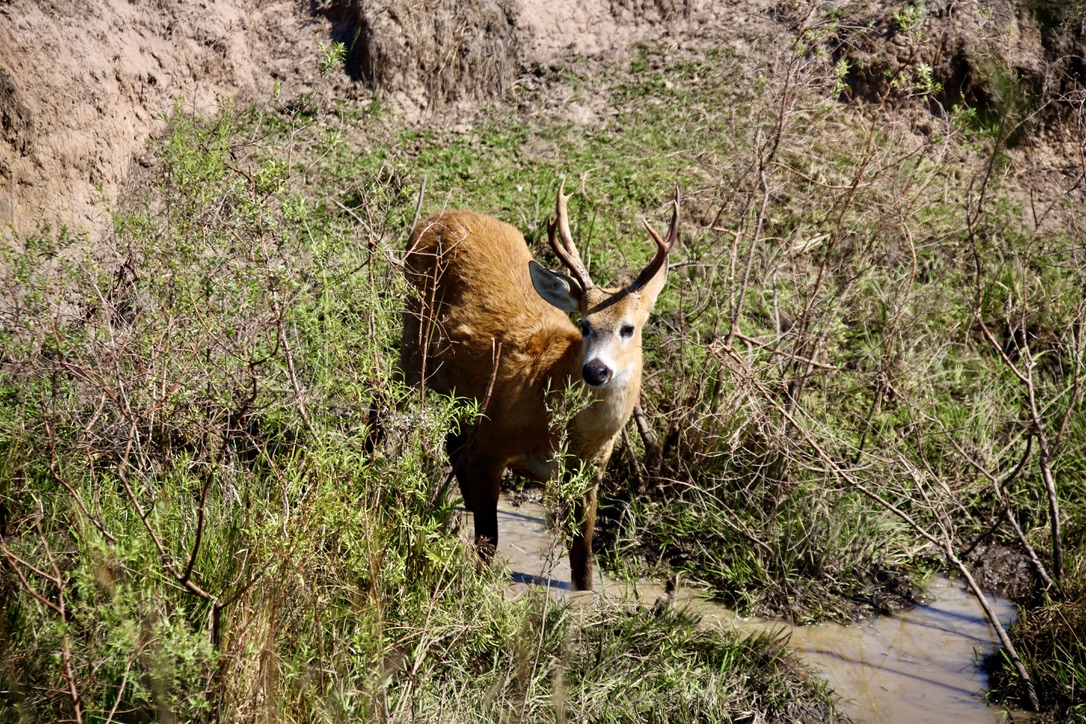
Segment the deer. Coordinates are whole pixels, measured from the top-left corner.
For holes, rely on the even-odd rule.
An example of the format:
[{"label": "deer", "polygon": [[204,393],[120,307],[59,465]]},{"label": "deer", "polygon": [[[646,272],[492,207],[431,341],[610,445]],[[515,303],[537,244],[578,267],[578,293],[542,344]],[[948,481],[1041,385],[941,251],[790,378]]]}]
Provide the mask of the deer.
[{"label": "deer", "polygon": [[[663,239],[646,219],[642,223],[657,246],[653,258],[632,281],[611,289],[594,284],[571,236],[564,183],[559,186],[554,216],[546,224],[550,246],[569,274],[551,271],[533,259],[522,233],[507,223],[469,210],[449,210],[414,225],[403,262],[412,288],[405,310],[400,365],[406,383],[480,403],[480,415],[473,427],[446,435],[446,452],[466,507],[473,515],[475,548],[484,564],[495,553],[498,542],[497,508],[502,477],[507,469],[536,482],[547,483],[560,470],[589,469],[593,480],[586,495],[571,507],[577,526],[568,545],[573,588],[591,591],[598,487],[618,439],[639,400],[642,380],[642,330],[666,281],[668,257],[678,238],[680,195],[676,186],[670,229]],[[552,429],[549,395],[579,385],[587,392],[587,404],[568,423],[564,460],[558,460],[562,429]]]}]

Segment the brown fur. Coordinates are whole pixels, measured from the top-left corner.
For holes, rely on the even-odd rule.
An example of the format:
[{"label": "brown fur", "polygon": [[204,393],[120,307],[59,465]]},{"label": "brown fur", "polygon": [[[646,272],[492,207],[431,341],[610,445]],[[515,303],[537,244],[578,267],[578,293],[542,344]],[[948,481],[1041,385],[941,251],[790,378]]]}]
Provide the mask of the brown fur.
[{"label": "brown fur", "polygon": [[[590,343],[571,322],[568,315],[541,297],[529,272],[530,253],[520,232],[501,221],[469,211],[449,211],[418,224],[412,234],[406,258],[407,274],[417,293],[410,298],[405,316],[401,366],[408,382],[436,391],[487,402],[475,429],[448,438],[449,454],[466,503],[474,515],[477,545],[484,558],[494,551],[498,538],[496,510],[502,473],[508,468],[541,482],[553,475],[557,432],[550,429],[545,392],[580,383],[587,348],[614,368],[614,382],[589,388],[594,401],[571,422],[569,468],[585,462],[601,477],[620,431],[629,418],[640,392],[642,358],[639,332],[663,283],[666,267],[648,287],[637,292],[575,287],[572,302],[594,329]],[[592,588],[592,540],[596,507],[595,486],[573,512],[582,525],[571,545],[570,557],[574,584],[579,590]],[[636,332],[623,338],[619,330],[632,326]],[[541,274],[560,277],[540,269]]]}]

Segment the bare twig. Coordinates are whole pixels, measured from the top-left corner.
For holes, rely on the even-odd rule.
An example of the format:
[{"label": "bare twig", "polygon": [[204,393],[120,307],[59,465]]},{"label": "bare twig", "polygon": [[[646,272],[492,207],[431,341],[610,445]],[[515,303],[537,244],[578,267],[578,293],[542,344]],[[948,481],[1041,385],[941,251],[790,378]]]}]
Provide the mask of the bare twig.
[{"label": "bare twig", "polygon": [[129,675],[133,661],[129,658],[121,682],[118,688],[117,695],[111,708],[106,718],[106,724],[112,722],[119,706],[123,699],[123,695],[126,688]]},{"label": "bare twig", "polygon": [[[776,395],[767,389],[751,375],[750,382],[761,394],[763,399],[799,433],[805,443],[818,457],[829,472],[842,481],[897,517],[919,536],[943,552],[946,559],[963,578],[977,599],[1023,683],[1034,711],[1039,710],[1040,704],[1031,679],[1012,642],[994,610],[964,563],[956,554],[949,530],[945,526],[943,538],[939,537],[929,531],[908,513],[859,480],[846,469],[816,441],[805,426],[799,424],[790,411],[776,399]],[[925,487],[918,472],[904,460],[900,460],[913,474],[920,490],[926,495]],[[745,361],[732,349],[724,346],[723,351],[745,368]],[[940,520],[940,526],[946,525]]]},{"label": "bare twig", "polygon": [[1048,589],[1055,589],[1055,584],[1033,547],[1019,525],[1010,500],[1004,493],[1005,488],[1013,482],[1022,472],[1032,452],[1033,435],[1026,435],[1026,446],[1022,456],[1015,467],[1002,481],[971,455],[964,450],[958,441],[938,418],[925,415],[927,419],[935,421],[940,427],[944,436],[967,463],[984,476],[992,483],[995,496],[1001,507],[1003,515],[1013,528],[1020,543],[1030,559],[1032,564]]},{"label": "bare twig", "polygon": [[656,437],[649,424],[646,416],[639,401],[635,406],[632,415],[638,432],[647,451],[658,450],[659,446]]},{"label": "bare twig", "polygon": [[[27,562],[12,551],[4,538],[0,536],[0,551],[23,588],[31,597],[54,612],[59,619],[62,627],[61,642],[61,657],[62,675],[65,681],[66,691],[72,702],[73,720],[80,724],[83,720],[83,708],[75,674],[68,627],[70,622],[65,593],[66,589],[65,578],[60,569],[41,524],[41,519],[44,515],[44,508],[39,498],[32,496],[37,509],[34,521],[34,526],[48,562],[51,573]],[[56,588],[56,598],[52,600],[37,590],[26,575],[27,569]]]},{"label": "bare twig", "polygon": [[758,340],[738,332],[733,335],[739,339],[758,348],[766,350],[775,355],[783,357],[792,360],[802,362],[809,366],[830,371],[841,371],[841,367],[834,365],[826,364],[779,349],[772,345]]},{"label": "bare twig", "polygon": [[636,481],[635,495],[643,495],[647,489],[645,477],[642,471],[641,463],[632,446],[627,426],[623,426],[621,434],[624,449],[630,461]]},{"label": "bare twig", "polygon": [[287,364],[288,375],[294,390],[299,412],[306,427],[315,440],[319,437],[317,431],[310,418],[302,388],[297,375],[294,361],[294,357],[285,327],[284,311],[276,293],[274,307],[279,338]]},{"label": "bare twig", "polygon": [[413,217],[409,230],[413,230],[421,218],[421,214],[423,205],[425,192],[427,181],[427,177],[424,175],[420,185]]},{"label": "bare twig", "polygon": [[[1019,366],[1010,357],[1007,351],[998,342],[983,318],[984,289],[983,284],[983,267],[974,220],[974,214],[967,214],[967,225],[974,263],[975,287],[974,318],[987,342],[998,354],[1003,363],[1019,381],[1026,395],[1026,408],[1032,424],[1031,432],[1038,440],[1038,461],[1048,504],[1052,562],[1052,578],[1059,585],[1063,570],[1063,548],[1059,500],[1052,468],[1054,452],[1049,440],[1037,396],[1033,371],[1035,364],[1030,350],[1028,334],[1023,335],[1022,347],[1023,365]],[[986,184],[984,185],[975,215],[979,216]]]},{"label": "bare twig", "polygon": [[195,582],[191,576],[186,577],[179,573],[159,537],[151,524],[148,513],[139,500],[129,481],[127,469],[136,432],[136,427],[134,423],[130,429],[125,450],[118,467],[118,474],[125,492],[136,511],[158,552],[164,568],[171,574],[175,581],[191,593],[204,600],[213,602],[215,598]]}]

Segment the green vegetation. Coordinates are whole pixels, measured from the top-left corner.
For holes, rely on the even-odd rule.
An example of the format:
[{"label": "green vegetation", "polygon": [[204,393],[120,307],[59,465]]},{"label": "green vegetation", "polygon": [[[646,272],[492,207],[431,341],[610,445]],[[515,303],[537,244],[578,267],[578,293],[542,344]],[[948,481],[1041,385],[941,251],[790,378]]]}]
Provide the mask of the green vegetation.
[{"label": "green vegetation", "polygon": [[[390,257],[403,242],[408,191],[388,168],[360,166],[335,180],[349,190],[343,208],[306,181],[305,166],[329,148],[327,133],[286,116],[227,109],[212,119],[173,118],[171,135],[159,147],[157,179],[144,198],[116,213],[114,232],[102,247],[89,249],[78,239],[47,234],[3,241],[4,351],[0,429],[0,549],[5,561],[0,587],[0,719],[5,721],[90,720],[373,720],[490,721],[513,717],[529,720],[734,720],[743,712],[816,721],[832,715],[827,694],[795,668],[779,641],[706,630],[682,611],[627,610],[614,602],[582,610],[533,591],[511,600],[501,570],[478,571],[471,551],[445,527],[454,501],[438,494],[446,477],[438,451],[447,430],[474,415],[471,405],[431,397],[424,408],[393,380],[403,288]],[[380,434],[373,423],[376,408],[388,411]]]},{"label": "green vegetation", "polygon": [[[1086,574],[1083,570],[1082,535],[1078,532],[1078,551],[1071,559],[1076,569],[1066,571],[1071,588],[1061,599],[1024,610],[1012,631],[1019,652],[1025,661],[1038,689],[1046,695],[1044,701],[1051,719],[1072,722],[1086,720],[1086,705],[1081,694],[1086,675],[1086,595],[1083,584]],[[996,660],[995,690],[999,692],[1014,691],[1013,673],[1005,660]]]},{"label": "green vegetation", "polygon": [[[727,54],[640,48],[634,60],[589,84],[572,67],[516,89],[515,108],[488,109],[453,130],[397,129],[315,95],[262,110],[224,110],[214,119],[175,117],[146,197],[123,204],[104,249],[52,234],[4,240],[0,384],[0,533],[6,565],[0,584],[0,700],[14,720],[139,718],[226,719],[824,720],[832,715],[824,692],[804,680],[774,641],[703,630],[684,611],[629,611],[608,602],[586,611],[533,591],[512,600],[499,571],[478,571],[460,538],[450,532],[441,443],[448,428],[472,420],[472,405],[430,396],[424,406],[395,380],[402,288],[397,263],[424,179],[426,213],[455,205],[494,214],[522,228],[540,258],[558,177],[584,180],[570,207],[574,237],[601,283],[646,262],[652,249],[639,218],[663,219],[675,183],[684,191],[682,245],[646,336],[645,425],[620,443],[601,494],[601,557],[607,569],[631,577],[685,572],[742,612],[786,613],[798,619],[844,618],[901,604],[927,572],[998,544],[1033,555],[1030,611],[1015,630],[1021,656],[1045,707],[1073,707],[1083,687],[1086,467],[1084,330],[1086,278],[1080,196],[1016,180],[998,132],[977,135],[956,113],[921,135],[891,109],[838,105],[842,75],[812,33],[758,68]],[[1012,696],[1024,682],[1010,666],[1001,681]],[[549,92],[561,85],[570,99],[556,107]],[[933,93],[930,77],[918,77],[915,94]]]}]

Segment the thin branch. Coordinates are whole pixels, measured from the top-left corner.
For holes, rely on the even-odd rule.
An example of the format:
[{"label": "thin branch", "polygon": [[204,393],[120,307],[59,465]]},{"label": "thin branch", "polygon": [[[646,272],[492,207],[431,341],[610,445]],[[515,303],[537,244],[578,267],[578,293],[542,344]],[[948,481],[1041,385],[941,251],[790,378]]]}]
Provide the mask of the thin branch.
[{"label": "thin branch", "polygon": [[659,451],[659,444],[653,431],[641,406],[640,401],[634,407],[632,415],[638,432],[647,451]]},{"label": "thin branch", "polygon": [[34,522],[48,560],[53,570],[53,579],[57,586],[57,600],[60,619],[64,627],[64,632],[61,638],[62,663],[64,668],[64,675],[73,706],[75,721],[81,724],[83,719],[82,706],[80,695],[76,685],[76,679],[73,668],[69,634],[68,633],[68,617],[64,594],[64,578],[57,564],[41,525],[41,517],[44,513],[43,507],[39,499],[34,498],[39,510],[39,515]]},{"label": "thin branch", "polygon": [[129,659],[120,684],[118,690],[115,700],[106,718],[106,724],[112,722],[122,701],[124,692],[127,686],[128,676],[130,672],[133,661]]},{"label": "thin branch", "polygon": [[1020,543],[1030,559],[1035,569],[1048,589],[1055,589],[1055,584],[1033,547],[1019,525],[1010,500],[1003,491],[1020,475],[1032,452],[1033,435],[1026,435],[1026,448],[1014,469],[1001,481],[983,465],[963,449],[958,441],[938,418],[924,415],[925,418],[938,424],[944,436],[966,462],[991,482],[997,500],[1001,505],[1003,514],[1013,528]]},{"label": "thin branch", "polygon": [[183,584],[190,579],[201,544],[205,520],[206,501],[213,476],[207,471],[197,510],[198,514],[197,527],[191,552],[183,575],[180,582]]},{"label": "thin branch", "polygon": [[284,311],[276,292],[274,304],[277,328],[287,364],[288,375],[294,390],[300,415],[307,429],[314,439],[318,439],[319,435],[309,416],[301,385],[298,378],[291,346],[287,337],[284,319]]},{"label": "thin branch", "polygon": [[[945,538],[940,540],[906,512],[858,480],[838,463],[812,436],[804,426],[799,425],[792,414],[759,382],[751,375],[751,383],[762,393],[763,399],[788,421],[792,429],[798,431],[804,441],[833,475],[896,516],[918,535],[943,552],[948,562],[955,568],[965,581],[983,609],[988,620],[995,630],[1007,655],[1011,660],[1026,689],[1033,711],[1039,710],[1040,705],[1028,671],[1018,655],[1012,642],[994,610],[966,566],[955,553],[949,533],[944,527]],[[736,361],[745,366],[741,357],[732,349],[724,348]],[[920,488],[924,492],[923,486],[915,472],[910,466]]]},{"label": "thin branch", "polygon": [[163,544],[150,522],[149,515],[138,499],[128,479],[127,467],[135,434],[135,423],[130,429],[125,451],[120,462],[118,471],[122,486],[136,510],[139,517],[158,552],[163,565],[176,581],[186,589],[200,598],[209,601],[216,600],[213,596],[193,581],[190,576],[187,580],[179,574]]},{"label": "thin branch", "polygon": [[427,181],[427,177],[424,175],[420,185],[413,217],[412,222],[410,226],[410,230],[413,230],[421,218],[421,213],[423,205],[425,192]]},{"label": "thin branch", "polygon": [[110,543],[115,543],[116,539],[106,528],[98,517],[91,514],[78,491],[59,473],[58,456],[56,450],[56,435],[52,419],[47,419],[45,424],[50,453],[49,469],[51,477],[67,491],[86,519],[90,521]]},{"label": "thin branch", "polygon": [[815,368],[824,369],[830,371],[842,371],[841,367],[820,362],[779,349],[772,345],[763,342],[738,332],[734,332],[734,336],[747,343],[768,351],[774,354],[794,361],[798,361]]}]

